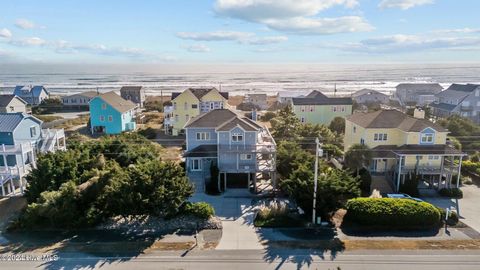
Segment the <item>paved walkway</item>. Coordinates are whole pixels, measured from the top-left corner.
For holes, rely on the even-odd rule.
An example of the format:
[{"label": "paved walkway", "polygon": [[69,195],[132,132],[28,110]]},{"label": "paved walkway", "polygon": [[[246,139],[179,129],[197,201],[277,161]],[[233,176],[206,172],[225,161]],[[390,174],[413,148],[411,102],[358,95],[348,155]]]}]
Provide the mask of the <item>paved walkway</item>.
[{"label": "paved walkway", "polygon": [[[260,243],[255,227],[253,226],[254,210],[254,206],[252,206],[252,199],[245,197],[230,197],[232,194],[226,194],[219,196],[210,196],[205,194],[197,193],[192,197],[191,201],[196,202],[203,201],[209,203],[214,207],[216,215],[222,220],[223,230],[220,242],[216,249],[223,250],[253,249],[257,250],[261,250],[264,248]],[[234,194],[234,195],[241,196],[238,194]]]}]

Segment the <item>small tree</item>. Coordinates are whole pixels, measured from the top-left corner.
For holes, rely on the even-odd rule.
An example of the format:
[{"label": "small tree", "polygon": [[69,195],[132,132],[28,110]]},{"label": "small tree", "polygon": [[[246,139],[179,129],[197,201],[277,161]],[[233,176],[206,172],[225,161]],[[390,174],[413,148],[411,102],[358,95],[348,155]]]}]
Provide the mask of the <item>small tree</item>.
[{"label": "small tree", "polygon": [[329,126],[329,129],[332,131],[337,133],[338,134],[344,134],[345,132],[345,118],[341,117],[335,117],[331,122]]},{"label": "small tree", "polygon": [[354,171],[356,171],[356,175],[360,174],[359,173],[359,170],[363,168],[368,167],[370,163],[372,158],[372,154],[370,149],[368,146],[361,144],[353,144],[348,150],[345,154],[345,163],[346,167]]},{"label": "small tree", "polygon": [[290,139],[294,140],[299,138],[298,132],[299,128],[302,124],[295,114],[293,112],[291,106],[288,106],[279,111],[278,116],[274,118],[270,121],[272,125],[272,134],[275,139],[279,141],[279,140]]}]

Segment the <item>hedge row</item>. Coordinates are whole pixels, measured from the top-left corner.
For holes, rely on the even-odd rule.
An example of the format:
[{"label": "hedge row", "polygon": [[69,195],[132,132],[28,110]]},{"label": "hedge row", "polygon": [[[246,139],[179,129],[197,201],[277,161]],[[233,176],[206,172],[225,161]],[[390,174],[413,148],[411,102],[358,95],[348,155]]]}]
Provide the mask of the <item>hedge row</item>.
[{"label": "hedge row", "polygon": [[444,197],[455,198],[459,198],[457,199],[463,198],[463,192],[461,189],[457,188],[443,188],[439,190],[439,194]]},{"label": "hedge row", "polygon": [[436,226],[440,222],[441,214],[439,210],[434,206],[425,202],[418,202],[406,199],[380,198],[358,198],[349,200],[346,205],[347,210],[346,219],[353,222],[363,225],[376,226],[388,226],[394,228],[423,228]]}]

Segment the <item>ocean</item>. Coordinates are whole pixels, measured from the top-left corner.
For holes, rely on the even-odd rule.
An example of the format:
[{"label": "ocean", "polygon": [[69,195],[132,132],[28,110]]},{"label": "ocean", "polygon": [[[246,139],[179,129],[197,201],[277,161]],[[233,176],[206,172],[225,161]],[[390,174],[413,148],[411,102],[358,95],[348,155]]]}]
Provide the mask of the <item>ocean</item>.
[{"label": "ocean", "polygon": [[331,94],[336,87],[338,95],[347,95],[355,91],[365,88],[373,89],[390,94],[399,83],[426,82],[440,83],[443,87],[447,87],[452,83],[480,83],[480,64],[431,64],[417,65],[400,64],[390,65],[386,64],[346,65],[310,65],[306,64],[284,65],[252,65],[242,64],[237,66],[233,65],[218,66],[214,65],[174,66],[165,67],[139,66],[128,67],[111,65],[105,66],[96,66],[14,65],[10,67],[6,65],[0,65],[0,92],[4,94],[11,93],[15,85],[44,85],[53,95],[67,95],[85,91],[98,90],[104,92],[113,90],[118,91],[121,86],[134,85],[142,85],[146,91],[147,95],[168,95],[172,92],[178,92],[190,87],[216,87],[233,95],[243,95],[247,93],[266,93],[270,95],[274,95],[279,92],[307,92],[313,90],[320,90]]}]

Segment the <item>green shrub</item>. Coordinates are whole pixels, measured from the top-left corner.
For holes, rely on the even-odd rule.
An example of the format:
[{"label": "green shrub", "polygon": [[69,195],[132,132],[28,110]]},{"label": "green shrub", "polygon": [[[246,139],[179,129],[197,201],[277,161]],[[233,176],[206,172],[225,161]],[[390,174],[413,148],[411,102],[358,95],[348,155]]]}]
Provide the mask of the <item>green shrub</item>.
[{"label": "green shrub", "polygon": [[455,198],[463,198],[463,193],[461,189],[457,188],[443,188],[439,190],[439,194],[444,197]]},{"label": "green shrub", "polygon": [[260,119],[265,122],[267,122],[276,117],[276,113],[274,112],[266,112]]},{"label": "green shrub", "polygon": [[416,175],[408,175],[404,183],[400,185],[399,192],[407,194],[413,197],[417,197],[419,196],[418,185],[420,176]]},{"label": "green shrub", "polygon": [[149,128],[143,129],[138,131],[139,134],[147,138],[148,139],[155,139],[157,135],[157,131],[153,128],[151,127],[147,127]]},{"label": "green shrub", "polygon": [[275,201],[271,201],[270,203],[262,205],[259,209],[255,218],[254,223],[255,227],[296,227],[303,226],[304,222],[303,220],[291,214],[289,209],[285,202],[281,202]]},{"label": "green shrub", "polygon": [[[453,226],[457,224],[459,222],[459,218],[457,213],[452,211],[449,211],[449,217],[447,221],[446,221],[449,226]],[[441,214],[441,220],[444,221],[445,221],[446,211],[444,208],[437,207]]]},{"label": "green shrub", "polygon": [[361,169],[359,173],[360,187],[362,195],[363,196],[365,197],[370,195],[370,193],[372,178],[368,170],[364,169]]},{"label": "green shrub", "polygon": [[184,210],[184,214],[190,214],[199,218],[203,219],[207,219],[215,215],[215,211],[211,205],[205,202],[200,202],[194,203],[186,202]]},{"label": "green shrub", "polygon": [[412,200],[387,198],[358,198],[349,200],[346,205],[347,211],[345,219],[362,225],[379,226],[386,226],[391,228],[408,229],[423,228],[432,227],[440,223],[441,212],[434,206],[425,202],[417,202]]}]

